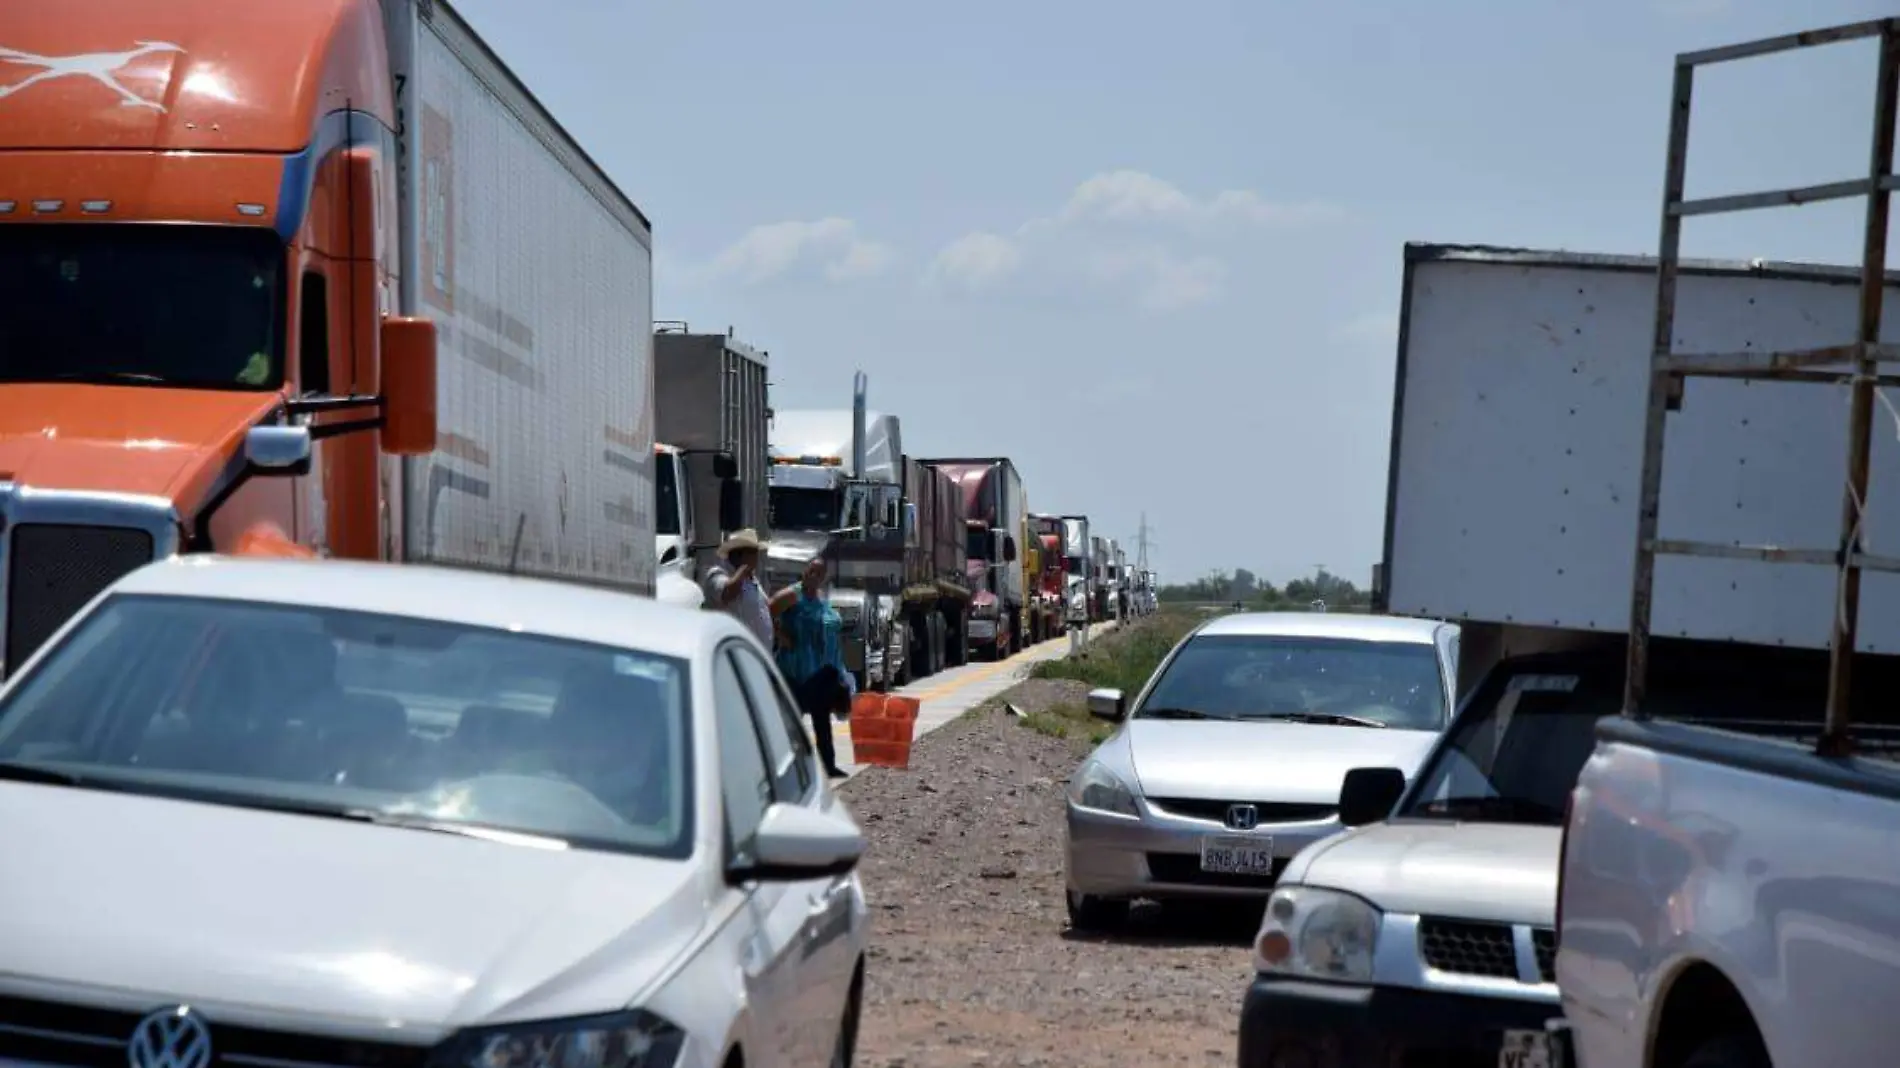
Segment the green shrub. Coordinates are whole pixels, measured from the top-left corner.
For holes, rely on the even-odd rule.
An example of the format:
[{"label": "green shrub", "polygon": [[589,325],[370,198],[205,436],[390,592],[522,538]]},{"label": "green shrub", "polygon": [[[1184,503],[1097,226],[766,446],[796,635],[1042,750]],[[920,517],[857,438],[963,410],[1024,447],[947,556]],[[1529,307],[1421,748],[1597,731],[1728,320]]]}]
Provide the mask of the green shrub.
[{"label": "green shrub", "polygon": [[1206,614],[1190,611],[1164,611],[1133,622],[1093,641],[1086,656],[1049,660],[1037,664],[1033,670],[1034,677],[1082,681],[1092,688],[1105,687],[1121,689],[1131,699],[1178,641],[1207,618]]}]

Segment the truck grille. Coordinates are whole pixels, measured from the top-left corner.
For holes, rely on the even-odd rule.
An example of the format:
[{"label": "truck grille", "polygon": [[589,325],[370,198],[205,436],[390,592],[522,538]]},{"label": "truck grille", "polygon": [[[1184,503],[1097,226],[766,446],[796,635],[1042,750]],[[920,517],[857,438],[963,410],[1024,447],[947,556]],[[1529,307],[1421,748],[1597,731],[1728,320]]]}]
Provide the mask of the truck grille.
[{"label": "truck grille", "polygon": [[21,664],[52,634],[106,586],[154,557],[153,537],[148,533],[134,528],[75,525],[21,524],[11,529],[8,553],[5,667],[9,670]]},{"label": "truck grille", "polygon": [[1512,928],[1507,925],[1427,917],[1421,921],[1419,929],[1420,952],[1426,964],[1436,970],[1459,974],[1509,979],[1519,978]]},{"label": "truck grille", "polygon": [[[0,996],[0,1060],[82,1068],[124,1068],[127,1062],[127,1041],[146,1014]],[[362,1042],[225,1025],[209,1022],[214,1068],[299,1068],[420,1068],[427,1058],[427,1048],[383,1042]]]}]

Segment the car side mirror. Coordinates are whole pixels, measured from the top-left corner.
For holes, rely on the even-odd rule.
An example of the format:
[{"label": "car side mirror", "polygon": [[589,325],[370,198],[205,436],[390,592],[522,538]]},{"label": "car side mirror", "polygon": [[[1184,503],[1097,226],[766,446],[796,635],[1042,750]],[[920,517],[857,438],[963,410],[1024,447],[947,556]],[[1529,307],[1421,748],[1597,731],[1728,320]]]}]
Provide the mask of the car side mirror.
[{"label": "car side mirror", "polygon": [[1406,786],[1405,774],[1400,769],[1388,767],[1351,768],[1346,774],[1342,783],[1339,806],[1339,820],[1345,827],[1356,827],[1378,822],[1387,819],[1403,794]]},{"label": "car side mirror", "polygon": [[795,804],[775,803],[767,807],[754,837],[751,861],[728,866],[726,881],[734,886],[748,882],[794,882],[847,875],[855,869],[861,859],[866,842],[858,825],[840,811],[825,812]]},{"label": "car side mirror", "polygon": [[381,323],[381,380],[379,384],[383,421],[380,437],[384,452],[399,456],[422,456],[435,451],[437,430],[437,338],[435,324],[427,318],[387,317]]},{"label": "car side mirror", "polygon": [[265,475],[296,476],[308,474],[311,467],[313,437],[309,428],[304,426],[273,426],[253,426],[246,433],[243,446],[245,460],[254,473]]},{"label": "car side mirror", "polygon": [[744,495],[742,483],[735,478],[721,478],[718,490],[718,520],[722,532],[730,532],[738,530],[744,526]]},{"label": "car side mirror", "polygon": [[1086,699],[1087,707],[1090,715],[1106,721],[1119,723],[1125,719],[1126,712],[1124,692],[1115,688],[1099,688],[1090,691]]}]

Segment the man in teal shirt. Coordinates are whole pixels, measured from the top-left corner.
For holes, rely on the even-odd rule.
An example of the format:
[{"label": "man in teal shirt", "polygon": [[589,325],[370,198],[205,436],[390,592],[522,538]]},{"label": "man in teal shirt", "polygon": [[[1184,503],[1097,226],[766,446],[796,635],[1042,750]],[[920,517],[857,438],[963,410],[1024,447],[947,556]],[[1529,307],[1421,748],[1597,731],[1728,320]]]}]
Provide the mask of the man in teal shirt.
[{"label": "man in teal shirt", "polygon": [[804,713],[810,718],[819,754],[829,777],[840,778],[847,774],[838,768],[831,724],[832,715],[847,714],[855,691],[855,680],[844,664],[841,648],[842,619],[825,596],[826,562],[820,557],[807,562],[800,584],[773,596],[772,601],[782,639],[777,652],[777,662]]}]

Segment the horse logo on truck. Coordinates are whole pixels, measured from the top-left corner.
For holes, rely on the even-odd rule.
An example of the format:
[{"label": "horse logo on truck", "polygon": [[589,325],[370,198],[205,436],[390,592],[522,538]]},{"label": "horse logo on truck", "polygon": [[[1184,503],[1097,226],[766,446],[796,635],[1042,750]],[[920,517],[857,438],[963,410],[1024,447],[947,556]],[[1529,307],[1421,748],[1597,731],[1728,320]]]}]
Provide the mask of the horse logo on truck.
[{"label": "horse logo on truck", "polygon": [[67,77],[89,78],[119,94],[123,107],[146,107],[162,112],[167,110],[163,105],[133,92],[118,80],[119,73],[136,60],[147,55],[161,53],[184,53],[183,47],[165,42],[138,41],[134,49],[128,51],[52,56],[40,55],[0,46],[0,63],[42,67],[18,82],[0,86],[0,101],[33,85]]}]

